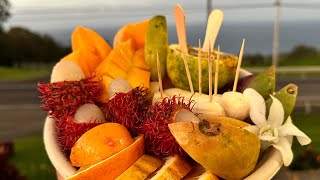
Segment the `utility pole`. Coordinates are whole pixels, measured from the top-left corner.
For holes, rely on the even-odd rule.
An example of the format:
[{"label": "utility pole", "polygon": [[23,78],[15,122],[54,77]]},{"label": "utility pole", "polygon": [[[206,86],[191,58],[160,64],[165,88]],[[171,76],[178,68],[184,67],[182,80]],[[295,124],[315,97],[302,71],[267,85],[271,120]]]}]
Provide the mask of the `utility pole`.
[{"label": "utility pole", "polygon": [[207,18],[208,18],[211,12],[212,6],[212,0],[207,0]]},{"label": "utility pole", "polygon": [[281,4],[280,0],[276,0],[275,4],[276,8],[276,11],[274,25],[273,43],[272,56],[272,65],[276,66],[278,65],[279,53],[279,42],[280,24],[280,12]]}]

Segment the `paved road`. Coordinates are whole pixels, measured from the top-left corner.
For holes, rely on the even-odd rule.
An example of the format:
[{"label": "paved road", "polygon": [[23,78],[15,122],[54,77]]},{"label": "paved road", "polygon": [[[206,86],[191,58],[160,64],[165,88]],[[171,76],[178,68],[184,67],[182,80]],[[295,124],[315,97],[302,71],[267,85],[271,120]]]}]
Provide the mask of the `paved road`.
[{"label": "paved road", "polygon": [[[30,81],[26,81],[11,83],[13,82],[0,82],[0,141],[8,139],[12,139],[23,136],[37,134],[41,134],[46,113],[40,109],[40,103],[36,89],[37,85],[37,82],[48,82],[47,78]],[[299,78],[295,79],[291,78],[283,78],[277,82],[277,90],[289,83],[296,83],[299,87],[299,94],[298,103],[300,107],[299,110],[305,110],[302,108],[309,103],[320,103],[320,95],[318,92],[320,88],[320,78],[311,78],[307,79]],[[308,103],[301,99],[302,96],[304,99],[309,98]],[[320,112],[320,109],[312,109],[315,110]]]}]

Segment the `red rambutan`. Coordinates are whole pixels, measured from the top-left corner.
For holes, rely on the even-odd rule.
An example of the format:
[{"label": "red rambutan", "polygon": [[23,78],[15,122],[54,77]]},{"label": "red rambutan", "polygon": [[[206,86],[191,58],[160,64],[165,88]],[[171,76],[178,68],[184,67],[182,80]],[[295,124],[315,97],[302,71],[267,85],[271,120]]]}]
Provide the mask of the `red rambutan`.
[{"label": "red rambutan", "polygon": [[139,129],[139,133],[144,134],[145,138],[145,142],[146,148],[147,153],[161,158],[176,154],[180,155],[185,156],[187,155],[177,142],[171,133],[169,129],[168,124],[173,123],[175,114],[181,109],[185,109],[191,111],[192,107],[193,101],[189,100],[186,104],[184,97],[178,96],[174,96],[171,98],[166,98],[161,101],[163,102],[158,102],[152,106],[147,113],[146,119],[143,125]]},{"label": "red rambutan", "polygon": [[82,105],[86,103],[93,103],[96,99],[101,91],[100,82],[95,81],[91,78],[86,78],[79,81],[66,81],[44,84],[38,83],[38,91],[42,100],[42,109],[47,110],[52,117],[59,118],[65,116],[73,116],[76,110]]},{"label": "red rambutan", "polygon": [[110,120],[113,122],[119,123],[123,125],[128,129],[132,136],[136,136],[138,133],[138,127],[142,125],[146,116],[148,110],[152,103],[152,98],[147,88],[139,87],[135,87],[130,92],[126,93],[117,93],[113,98],[108,101],[107,106],[109,113]]},{"label": "red rambutan", "polygon": [[76,142],[85,132],[102,123],[94,123],[96,122],[90,123],[76,123],[71,116],[66,116],[68,117],[60,117],[59,119],[55,118],[55,122],[57,131],[57,136],[58,142],[63,152],[67,153],[68,154],[70,153],[71,149]]}]

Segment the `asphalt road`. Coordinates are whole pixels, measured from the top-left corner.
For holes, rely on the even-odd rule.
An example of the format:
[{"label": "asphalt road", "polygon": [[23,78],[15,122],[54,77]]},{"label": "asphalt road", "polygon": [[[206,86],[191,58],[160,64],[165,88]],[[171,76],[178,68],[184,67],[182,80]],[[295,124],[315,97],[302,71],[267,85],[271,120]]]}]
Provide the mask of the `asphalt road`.
[{"label": "asphalt road", "polygon": [[[14,82],[0,82],[0,141],[9,140],[29,135],[41,135],[46,113],[40,109],[40,101],[36,90],[38,82],[48,82],[47,78],[28,81]],[[277,83],[277,90],[289,83],[296,83],[299,87],[299,95],[296,110],[306,110],[306,107],[311,105],[311,110],[320,112],[320,96],[319,92],[320,88],[320,77],[307,79],[301,78],[281,78]],[[312,107],[313,105],[317,105],[317,107]]]}]

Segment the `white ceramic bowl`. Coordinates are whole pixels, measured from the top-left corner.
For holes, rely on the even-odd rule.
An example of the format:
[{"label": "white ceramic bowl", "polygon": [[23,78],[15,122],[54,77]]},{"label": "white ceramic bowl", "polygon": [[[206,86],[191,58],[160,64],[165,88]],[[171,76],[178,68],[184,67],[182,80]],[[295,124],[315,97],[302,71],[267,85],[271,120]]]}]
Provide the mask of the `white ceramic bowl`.
[{"label": "white ceramic bowl", "polygon": [[[44,143],[46,151],[53,165],[62,177],[65,178],[75,174],[77,170],[71,164],[68,158],[61,151],[57,140],[54,119],[47,117],[45,121],[44,128]],[[249,176],[244,179],[249,180],[265,180],[270,179],[278,172],[281,167],[283,163],[282,158],[280,152],[273,148],[271,148],[265,152],[260,159],[255,169]],[[241,69],[240,76],[250,75],[250,73]]]}]

